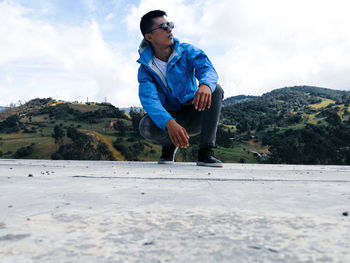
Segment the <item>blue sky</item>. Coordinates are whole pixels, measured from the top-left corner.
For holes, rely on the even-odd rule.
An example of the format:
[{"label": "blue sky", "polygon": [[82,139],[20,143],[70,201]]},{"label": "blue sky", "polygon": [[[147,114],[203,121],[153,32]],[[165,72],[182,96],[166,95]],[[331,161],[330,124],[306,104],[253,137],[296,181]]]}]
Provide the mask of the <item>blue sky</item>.
[{"label": "blue sky", "polygon": [[347,12],[350,8],[348,1],[342,0],[263,0],[199,0],[195,1],[177,0],[160,1],[152,0],[129,1],[123,0],[34,0],[0,0],[0,105],[7,105],[20,101],[24,102],[37,97],[49,97],[71,101],[104,101],[106,96],[108,101],[119,107],[139,105],[137,75],[137,49],[142,37],[139,31],[139,20],[143,14],[153,9],[162,9],[168,12],[168,20],[175,22],[174,35],[182,41],[191,43],[203,49],[209,56],[219,75],[219,82],[224,88],[226,97],[240,94],[259,95],[277,88],[296,85],[313,85],[335,89],[350,90],[350,19]]}]

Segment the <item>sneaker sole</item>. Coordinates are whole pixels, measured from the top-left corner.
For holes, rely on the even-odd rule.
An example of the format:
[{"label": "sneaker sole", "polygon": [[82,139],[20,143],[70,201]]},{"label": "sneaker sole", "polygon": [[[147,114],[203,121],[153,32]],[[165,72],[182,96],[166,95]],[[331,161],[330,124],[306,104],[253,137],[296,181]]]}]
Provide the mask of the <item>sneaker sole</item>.
[{"label": "sneaker sole", "polygon": [[176,162],[172,161],[158,161],[158,164],[173,164]]},{"label": "sneaker sole", "polygon": [[175,163],[174,159],[175,161],[175,156],[178,149],[178,147],[176,147],[173,154],[173,160],[171,161],[160,160],[159,159],[158,164],[174,164]]},{"label": "sneaker sole", "polygon": [[197,162],[197,166],[201,166],[212,167],[222,168],[223,167],[223,163],[211,163]]}]

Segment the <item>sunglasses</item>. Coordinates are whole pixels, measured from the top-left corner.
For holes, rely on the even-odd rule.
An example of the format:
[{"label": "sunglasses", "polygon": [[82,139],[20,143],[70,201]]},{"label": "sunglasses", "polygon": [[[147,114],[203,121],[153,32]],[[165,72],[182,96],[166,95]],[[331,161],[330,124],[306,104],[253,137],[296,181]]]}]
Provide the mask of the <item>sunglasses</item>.
[{"label": "sunglasses", "polygon": [[173,29],[174,27],[174,23],[172,22],[166,22],[168,23],[163,23],[158,26],[147,33],[150,33],[154,31],[154,30],[161,29],[165,31],[169,30],[167,29],[169,28]]}]

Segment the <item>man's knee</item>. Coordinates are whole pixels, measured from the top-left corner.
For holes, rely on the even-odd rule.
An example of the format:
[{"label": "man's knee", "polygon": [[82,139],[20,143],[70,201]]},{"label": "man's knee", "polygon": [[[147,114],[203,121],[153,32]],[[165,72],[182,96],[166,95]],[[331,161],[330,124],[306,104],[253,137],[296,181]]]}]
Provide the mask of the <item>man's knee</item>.
[{"label": "man's knee", "polygon": [[221,86],[222,85],[217,84],[213,94],[213,98],[215,95],[215,97],[221,99],[221,101],[224,97],[224,91]]},{"label": "man's knee", "polygon": [[154,126],[155,125],[148,115],[146,115],[140,120],[139,125],[139,131],[142,137],[145,137],[143,138],[148,139],[152,137],[152,126]]},{"label": "man's knee", "polygon": [[217,84],[215,89],[212,95],[212,105],[221,105],[222,101],[224,97],[224,91],[220,85],[218,84]]},{"label": "man's knee", "polygon": [[171,141],[169,137],[167,132],[159,128],[151,119],[148,115],[146,115],[140,120],[139,127],[139,131],[142,137],[154,143],[159,144],[163,146],[167,146],[171,144]]}]

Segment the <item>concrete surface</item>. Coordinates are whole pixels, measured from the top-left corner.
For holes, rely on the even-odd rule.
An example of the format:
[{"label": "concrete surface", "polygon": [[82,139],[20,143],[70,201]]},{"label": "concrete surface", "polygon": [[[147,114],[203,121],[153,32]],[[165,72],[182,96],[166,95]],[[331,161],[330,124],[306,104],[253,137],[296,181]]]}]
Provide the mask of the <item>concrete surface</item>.
[{"label": "concrete surface", "polygon": [[192,163],[177,163],[173,165],[158,165],[154,163],[125,162],[57,161],[33,160],[0,160],[0,262],[212,262],[350,262],[350,216],[346,216],[350,209],[350,166],[312,166],[225,164],[224,169],[199,167]]}]

